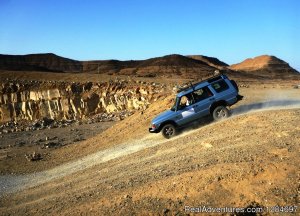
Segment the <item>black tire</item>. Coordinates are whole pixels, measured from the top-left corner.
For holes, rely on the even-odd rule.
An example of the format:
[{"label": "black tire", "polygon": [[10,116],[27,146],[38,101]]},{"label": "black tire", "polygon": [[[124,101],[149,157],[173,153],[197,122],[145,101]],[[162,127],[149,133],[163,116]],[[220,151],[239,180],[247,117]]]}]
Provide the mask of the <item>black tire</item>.
[{"label": "black tire", "polygon": [[229,117],[230,114],[228,109],[226,107],[222,106],[219,106],[215,108],[213,112],[213,116],[214,120],[218,121]]},{"label": "black tire", "polygon": [[172,124],[166,124],[162,129],[162,135],[167,139],[169,139],[175,136],[177,132],[176,127]]}]

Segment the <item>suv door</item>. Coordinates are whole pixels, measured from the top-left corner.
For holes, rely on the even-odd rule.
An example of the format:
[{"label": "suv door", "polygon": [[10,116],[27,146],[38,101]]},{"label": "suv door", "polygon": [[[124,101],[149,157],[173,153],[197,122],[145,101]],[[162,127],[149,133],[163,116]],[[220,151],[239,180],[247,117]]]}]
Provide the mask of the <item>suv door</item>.
[{"label": "suv door", "polygon": [[188,123],[196,119],[197,118],[196,113],[194,107],[194,100],[191,92],[189,94],[182,96],[179,100],[179,104],[178,102],[177,108],[179,115],[177,115],[176,120],[178,121],[176,121],[178,125],[183,125]]},{"label": "suv door", "polygon": [[210,90],[207,85],[206,87],[201,88],[194,91],[192,94],[194,98],[195,103],[196,104],[192,105],[196,114],[196,118],[200,118],[202,117],[210,114],[210,106],[214,101],[215,99],[213,94],[211,90]]}]

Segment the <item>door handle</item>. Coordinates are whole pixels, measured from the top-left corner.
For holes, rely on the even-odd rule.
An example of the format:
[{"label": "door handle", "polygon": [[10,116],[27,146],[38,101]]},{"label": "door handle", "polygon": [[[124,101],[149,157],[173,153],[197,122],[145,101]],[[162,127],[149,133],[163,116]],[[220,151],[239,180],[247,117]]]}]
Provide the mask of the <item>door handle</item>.
[{"label": "door handle", "polygon": [[211,98],[208,100],[212,101],[216,99],[215,98]]},{"label": "door handle", "polygon": [[194,105],[193,108],[199,107],[198,106],[198,105]]}]

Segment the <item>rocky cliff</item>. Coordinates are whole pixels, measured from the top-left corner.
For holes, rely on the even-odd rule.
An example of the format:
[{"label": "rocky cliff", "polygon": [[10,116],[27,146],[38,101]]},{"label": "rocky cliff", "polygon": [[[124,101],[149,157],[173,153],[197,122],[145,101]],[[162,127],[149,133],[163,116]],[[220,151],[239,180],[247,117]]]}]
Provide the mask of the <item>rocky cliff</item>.
[{"label": "rocky cliff", "polygon": [[116,80],[111,82],[95,83],[90,82],[86,83],[48,82],[29,81],[25,82],[9,81],[0,83],[0,122],[18,121],[25,120],[33,121],[45,118],[55,119],[59,120],[64,119],[84,119],[97,114],[115,114],[115,116],[122,112],[128,112],[146,109],[149,104],[158,98],[163,87],[154,83],[142,83]]}]

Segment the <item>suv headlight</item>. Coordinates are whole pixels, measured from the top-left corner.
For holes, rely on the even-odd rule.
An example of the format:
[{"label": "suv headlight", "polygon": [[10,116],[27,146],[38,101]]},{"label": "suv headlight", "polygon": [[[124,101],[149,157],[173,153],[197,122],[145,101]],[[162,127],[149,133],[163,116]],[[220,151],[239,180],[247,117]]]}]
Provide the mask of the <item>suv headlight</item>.
[{"label": "suv headlight", "polygon": [[153,129],[156,129],[156,125],[155,124],[151,124],[151,126],[149,126]]}]

